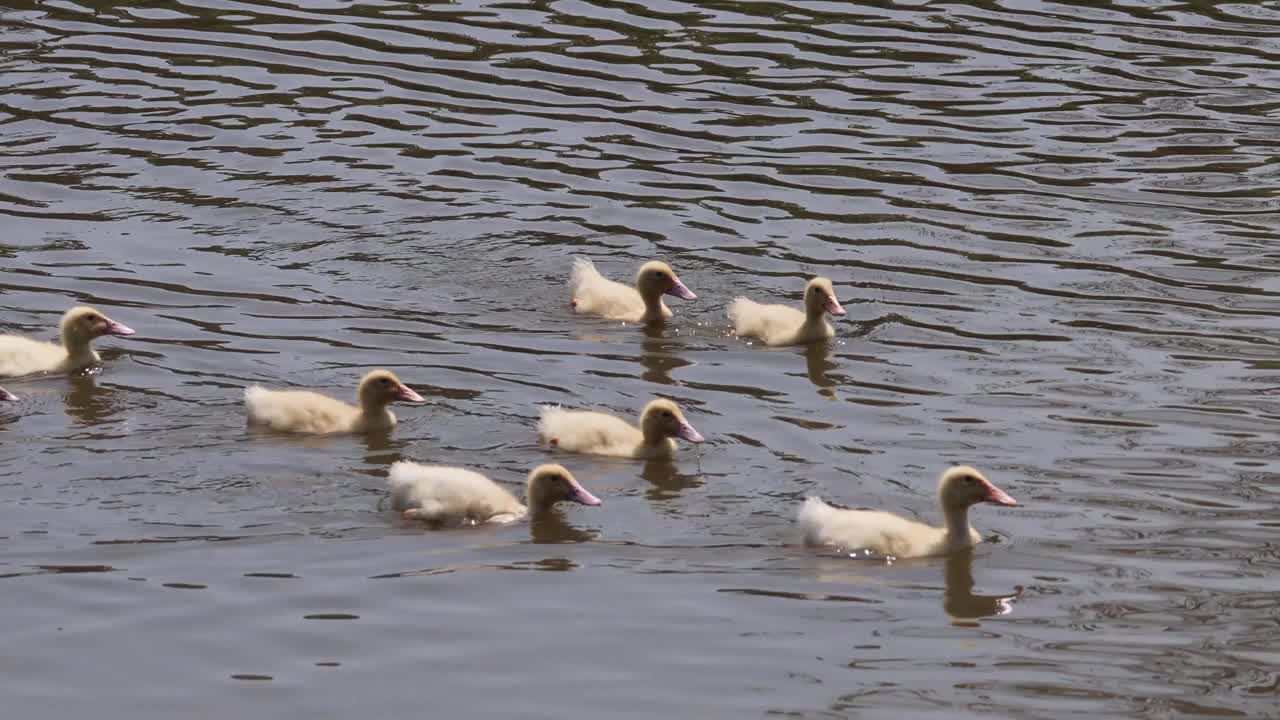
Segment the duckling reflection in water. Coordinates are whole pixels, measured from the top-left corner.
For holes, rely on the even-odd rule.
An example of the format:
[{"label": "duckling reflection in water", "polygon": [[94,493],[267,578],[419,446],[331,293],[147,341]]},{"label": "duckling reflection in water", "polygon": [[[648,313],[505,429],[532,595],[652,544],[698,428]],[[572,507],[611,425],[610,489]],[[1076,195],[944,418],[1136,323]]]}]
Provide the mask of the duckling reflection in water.
[{"label": "duckling reflection in water", "polygon": [[[963,548],[945,556],[942,565],[944,583],[942,601],[942,608],[952,624],[959,626],[976,626],[979,619],[1012,613],[1013,604],[1022,597],[1024,590],[1019,584],[1011,593],[987,595],[975,594],[972,570],[975,554],[974,548]],[[824,582],[864,586],[892,586],[897,572],[913,570],[937,564],[937,559],[921,558],[900,560],[869,550],[861,550],[850,553],[819,554],[823,558],[818,578]],[[873,571],[874,566],[897,565],[893,572]],[[912,581],[910,587],[917,589],[921,586]],[[850,559],[868,562],[849,562]]]},{"label": "duckling reflection in water", "polygon": [[832,352],[830,343],[813,343],[804,348],[808,378],[813,385],[818,388],[818,394],[828,398],[835,398],[834,388],[838,385],[829,375],[830,371],[835,368],[835,363],[831,359]]},{"label": "duckling reflection in water", "polygon": [[66,377],[70,387],[64,398],[64,405],[66,414],[85,425],[97,425],[109,419],[118,412],[123,404],[120,394],[107,387],[98,386],[95,372],[86,371],[81,373],[72,373]]},{"label": "duckling reflection in water", "polygon": [[531,515],[529,523],[530,536],[533,543],[544,544],[579,543],[593,541],[599,534],[595,531],[576,528],[568,523],[563,512],[556,505],[551,509]]},{"label": "duckling reflection in water", "polygon": [[644,369],[641,379],[657,384],[671,385],[675,383],[671,376],[671,372],[692,364],[675,354],[682,344],[666,337],[661,327],[647,326],[643,330],[644,336],[641,346],[640,364]]},{"label": "duckling reflection in water", "polygon": [[1013,593],[998,595],[977,595],[972,592],[975,583],[972,574],[972,566],[975,554],[973,548],[967,548],[955,552],[946,556],[945,573],[945,589],[943,603],[944,611],[956,625],[977,625],[973,621],[980,618],[1007,614],[1011,612],[1013,603],[1022,597],[1024,587],[1016,585]]},{"label": "duckling reflection in water", "polygon": [[699,487],[704,483],[701,474],[700,464],[697,472],[693,474],[682,474],[676,464],[667,458],[646,460],[640,474],[650,487],[646,494],[651,499],[661,499],[678,496],[683,490]]}]

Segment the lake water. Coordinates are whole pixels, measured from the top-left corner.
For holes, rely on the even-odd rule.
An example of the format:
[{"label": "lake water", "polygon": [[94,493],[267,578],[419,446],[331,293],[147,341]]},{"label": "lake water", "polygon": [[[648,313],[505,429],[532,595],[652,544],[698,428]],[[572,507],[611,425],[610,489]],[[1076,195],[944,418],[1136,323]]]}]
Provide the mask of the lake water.
[{"label": "lake water", "polygon": [[[1280,4],[1160,2],[615,2],[185,2],[138,4],[15,0],[0,10],[0,330],[47,336],[67,306],[90,302],[139,333],[101,341],[101,373],[4,382],[24,400],[0,411],[0,695],[10,718],[651,718],[1261,717],[1274,714],[1280,677],[1280,479],[1275,462],[1280,404],[1280,208],[1275,157],[1280,144]],[[954,462],[977,464],[1021,506],[975,508],[972,522],[990,541],[959,557],[889,564],[827,555],[799,547],[793,514],[806,494],[933,519],[936,475]],[[515,490],[531,465],[563,461],[605,505],[568,508],[535,525],[433,532],[406,525],[384,508],[386,466],[401,458],[478,467]],[[396,409],[402,424],[389,436],[298,439],[245,431],[241,392],[247,384],[312,387],[347,398],[366,368],[389,366],[433,402]],[[539,449],[533,427],[542,402],[633,413],[654,394],[675,398],[709,441],[668,465],[566,456]],[[658,332],[572,316],[564,283],[576,255],[621,278],[651,257],[669,260],[699,300],[671,303],[677,317]],[[734,338],[723,310],[736,294],[795,303],[808,273],[830,275],[849,313],[829,347],[765,349]]]}]

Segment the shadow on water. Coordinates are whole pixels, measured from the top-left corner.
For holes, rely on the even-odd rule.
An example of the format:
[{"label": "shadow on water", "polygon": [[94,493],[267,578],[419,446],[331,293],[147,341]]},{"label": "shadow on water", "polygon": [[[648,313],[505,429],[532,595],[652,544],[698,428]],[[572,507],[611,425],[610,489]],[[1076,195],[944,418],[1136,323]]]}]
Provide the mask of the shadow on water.
[{"label": "shadow on water", "polygon": [[677,495],[686,490],[703,486],[703,481],[700,475],[691,475],[680,472],[678,464],[669,459],[655,459],[646,461],[641,471],[641,475],[649,486],[646,495],[653,500],[669,498]]},{"label": "shadow on water", "polygon": [[394,428],[374,430],[363,433],[360,437],[366,449],[365,462],[374,466],[388,466],[403,458],[402,452],[405,442],[395,440]]},{"label": "shadow on water", "polygon": [[990,595],[974,594],[973,571],[975,552],[972,547],[942,557],[918,558],[901,560],[869,551],[847,551],[821,550],[815,552],[819,578],[826,583],[875,587],[893,583],[898,573],[914,573],[916,569],[929,569],[940,565],[943,572],[944,586],[942,596],[942,609],[954,626],[977,626],[980,619],[1008,614],[1012,611],[1012,604],[1023,596],[1023,588],[1017,585],[1011,593]]},{"label": "shadow on water", "polygon": [[982,618],[1007,614],[1012,611],[1012,603],[1022,596],[1023,589],[1018,585],[1013,593],[997,595],[977,595],[972,592],[974,585],[972,570],[975,552],[971,548],[949,554],[945,559],[945,589],[943,601],[943,610],[955,625],[977,625],[977,620]]},{"label": "shadow on water", "polygon": [[[111,3],[65,1],[6,5],[0,78],[0,333],[29,328],[49,340],[64,297],[116,309],[146,337],[102,344],[103,376],[39,377],[14,384],[22,403],[0,409],[0,568],[126,566],[129,574],[37,575],[7,585],[0,650],[23,656],[0,680],[12,717],[170,717],[175,696],[197,716],[406,716],[430,692],[437,713],[595,718],[627,709],[704,719],[823,714],[870,716],[1126,717],[1178,715],[1274,715],[1274,540],[1277,299],[1273,41],[1280,17],[1268,3],[982,1],[803,3]],[[679,395],[710,440],[668,462],[599,462],[604,508],[565,506],[531,525],[415,537],[375,510],[389,463],[401,458],[523,470],[551,458],[582,467],[531,442],[540,402],[636,411],[652,395]],[[1032,481],[1026,511],[995,515],[1011,547],[889,566],[804,555],[802,572],[789,572],[797,502],[815,492],[890,511],[933,510],[924,476],[962,458]],[[240,430],[245,408],[231,396],[253,378],[324,384],[350,402],[359,373],[394,367],[432,406],[397,408],[393,433],[319,438]],[[577,317],[563,305],[572,255],[597,256],[602,273],[626,283],[640,258],[672,257],[702,299],[673,305],[677,320],[659,329]],[[798,273],[830,276],[850,311],[830,344],[767,349],[727,332],[723,305],[736,293],[794,300]],[[366,619],[332,643],[279,619],[347,611]],[[976,579],[1035,577],[1052,602],[974,593]],[[141,524],[181,527],[184,541],[123,546],[86,539],[132,536]],[[283,693],[226,693],[228,664],[247,676],[287,678]],[[734,573],[791,603],[713,594]],[[597,682],[568,694],[553,655],[588,666]],[[371,588],[361,578],[425,564],[436,574]],[[231,582],[263,563],[292,569],[302,580]],[[958,627],[1009,612],[1016,602],[1017,635]],[[344,660],[342,681],[304,671],[302,660]],[[220,579],[200,599],[180,587],[195,576]],[[551,579],[487,570],[582,569]],[[853,643],[870,660],[851,674],[841,661]],[[111,706],[120,686],[151,701]],[[514,693],[492,693],[491,677],[518,679]],[[551,609],[539,624],[521,621],[531,607]],[[421,673],[436,658],[460,672]]]},{"label": "shadow on water", "polygon": [[532,516],[529,521],[529,529],[532,542],[539,544],[578,543],[591,541],[599,534],[594,531],[578,529],[568,523],[565,519],[564,512],[556,507],[548,511]]},{"label": "shadow on water", "polygon": [[310,434],[277,430],[246,419],[244,425],[246,437],[266,442],[273,442],[293,447],[318,449],[332,447],[350,439],[352,435],[343,433],[319,434]]},{"label": "shadow on water", "polygon": [[670,375],[673,371],[692,364],[675,354],[681,343],[680,339],[666,337],[664,328],[647,326],[643,330],[643,338],[641,345],[640,363],[644,369],[641,378],[652,383],[666,385],[676,384]]},{"label": "shadow on water", "polygon": [[818,394],[824,397],[834,399],[836,382],[830,378],[829,373],[837,366],[832,360],[832,344],[829,340],[810,344],[804,348],[808,378],[813,385],[818,388]]},{"label": "shadow on water", "polygon": [[95,373],[86,372],[71,374],[66,378],[70,387],[64,398],[65,410],[68,415],[83,425],[90,426],[99,424],[110,419],[117,411],[113,390],[99,385]]}]

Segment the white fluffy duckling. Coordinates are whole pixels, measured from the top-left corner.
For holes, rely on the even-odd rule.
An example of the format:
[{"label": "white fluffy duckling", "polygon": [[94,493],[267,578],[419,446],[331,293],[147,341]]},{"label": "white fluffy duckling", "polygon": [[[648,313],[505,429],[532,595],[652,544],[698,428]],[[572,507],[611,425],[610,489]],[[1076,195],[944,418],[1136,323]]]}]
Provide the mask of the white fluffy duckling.
[{"label": "white fluffy duckling", "polygon": [[956,466],[944,471],[939,482],[938,501],[944,517],[944,527],[938,528],[886,512],[841,509],[830,506],[818,497],[809,497],[801,507],[798,518],[805,544],[812,546],[833,546],[845,551],[866,550],[898,558],[923,557],[944,554],[981,543],[981,535],[969,525],[967,518],[969,507],[982,501],[1011,507],[1017,504],[1013,498],[992,483],[977,470],[968,466]]},{"label": "white fluffy duckling", "polygon": [[396,418],[386,406],[395,401],[425,402],[419,394],[403,384],[395,374],[388,370],[380,369],[367,373],[360,383],[357,392],[359,406],[353,405],[315,392],[296,390],[276,391],[254,386],[245,390],[245,403],[250,423],[266,426],[276,431],[316,434],[351,432],[359,433],[368,431],[389,429],[396,424]]},{"label": "white fluffy duckling", "polygon": [[665,294],[688,300],[694,300],[698,297],[682,283],[670,266],[663,262],[653,261],[644,264],[637,274],[634,287],[610,280],[601,274],[590,260],[578,257],[574,262],[569,285],[572,292],[572,306],[576,312],[601,316],[608,319],[647,324],[660,323],[673,315],[661,298]]},{"label": "white fluffy duckling", "polygon": [[44,372],[69,372],[96,364],[100,358],[91,346],[93,340],[106,335],[127,336],[135,334],[134,330],[109,318],[92,307],[73,307],[64,314],[60,322],[61,343],[50,343],[16,335],[0,335],[0,376],[12,377]]},{"label": "white fluffy duckling", "polygon": [[824,317],[824,312],[836,316],[844,316],[846,312],[837,299],[831,281],[823,277],[816,277],[807,282],[805,291],[803,311],[781,304],[762,304],[743,297],[737,297],[729,307],[728,316],[734,323],[737,335],[758,337],[768,346],[794,345],[827,339],[834,335],[834,330]]},{"label": "white fluffy duckling", "polygon": [[632,458],[669,458],[678,448],[672,437],[679,437],[693,443],[702,443],[704,439],[685,418],[677,404],[667,399],[655,399],[647,404],[641,412],[639,428],[624,419],[600,412],[569,410],[556,406],[543,406],[538,429],[540,439],[550,445],[572,452]]},{"label": "white fluffy duckling", "polygon": [[19,398],[6,390],[4,388],[0,388],[0,401],[17,401]]},{"label": "white fluffy duckling", "polygon": [[388,482],[391,492],[391,506],[407,519],[423,521],[434,524],[452,524],[510,523],[522,519],[531,512],[535,515],[549,510],[556,502],[567,501],[589,506],[602,505],[601,501],[580,485],[570,472],[560,465],[550,464],[538,466],[530,472],[526,485],[527,507],[508,491],[482,474],[462,468],[424,465],[407,461],[398,461],[390,467]]}]

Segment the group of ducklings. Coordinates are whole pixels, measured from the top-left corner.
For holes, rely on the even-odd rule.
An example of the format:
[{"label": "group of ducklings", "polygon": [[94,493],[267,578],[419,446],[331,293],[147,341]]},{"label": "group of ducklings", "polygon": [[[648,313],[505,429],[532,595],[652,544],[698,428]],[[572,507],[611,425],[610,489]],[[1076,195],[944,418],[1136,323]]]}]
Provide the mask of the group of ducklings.
[{"label": "group of ducklings", "polygon": [[[937,555],[980,542],[980,535],[968,525],[967,509],[980,502],[1011,506],[1017,502],[974,468],[960,465],[943,472],[937,493],[945,525],[935,527],[886,512],[847,510],[810,496],[797,516],[805,544],[849,551],[864,550],[898,558]],[[406,518],[436,527],[488,523],[510,523],[547,510],[561,500],[595,507],[603,502],[584,488],[569,470],[558,464],[539,465],[527,475],[525,503],[486,476],[462,468],[401,461],[392,465],[387,476],[392,508]],[[390,430],[397,420],[387,406],[397,402],[424,402],[424,398],[388,370],[379,369],[362,377],[354,405],[311,391],[247,387],[244,397],[248,423],[275,431],[310,434],[359,433]],[[695,444],[705,441],[672,400],[654,399],[641,410],[638,425],[606,413],[543,406],[536,431],[546,446],[568,452],[641,459],[670,458],[677,450],[676,438]],[[578,258],[573,265],[569,282],[574,312],[634,323],[659,324],[673,315],[662,298],[664,294],[691,301],[698,298],[665,262],[645,262],[631,287],[604,277],[589,260]],[[0,335],[0,377],[72,372],[95,364],[100,360],[90,345],[96,337],[133,335],[135,331],[92,308],[76,307],[64,313],[60,325],[61,343],[47,343],[16,335]],[[806,283],[803,310],[736,297],[727,311],[738,335],[758,338],[768,345],[791,345],[825,340],[835,334],[824,315],[845,316],[830,280],[817,276]],[[0,387],[0,401],[18,399]]]}]

